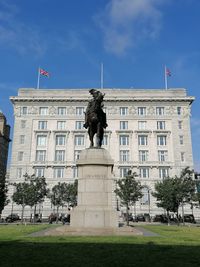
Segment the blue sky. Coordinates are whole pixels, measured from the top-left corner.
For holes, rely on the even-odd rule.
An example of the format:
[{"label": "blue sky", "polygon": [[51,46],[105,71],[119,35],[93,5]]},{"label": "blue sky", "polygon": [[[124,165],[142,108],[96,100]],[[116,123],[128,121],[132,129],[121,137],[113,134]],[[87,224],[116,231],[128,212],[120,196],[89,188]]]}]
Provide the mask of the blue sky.
[{"label": "blue sky", "polygon": [[192,128],[193,150],[196,171],[200,171],[200,160],[199,156],[200,144],[200,114],[199,110],[200,80],[200,0],[65,0],[0,0],[0,108],[6,116],[9,124],[13,126],[13,110],[8,96],[17,95],[18,88],[37,87],[37,70],[39,65],[51,73],[50,79],[42,77],[40,81],[40,88],[81,88],[100,87],[100,63],[104,62],[104,88],[164,88],[164,65],[166,64],[171,71],[172,75],[168,80],[168,86],[172,88],[186,88],[189,95],[196,97],[192,110],[191,124]]}]

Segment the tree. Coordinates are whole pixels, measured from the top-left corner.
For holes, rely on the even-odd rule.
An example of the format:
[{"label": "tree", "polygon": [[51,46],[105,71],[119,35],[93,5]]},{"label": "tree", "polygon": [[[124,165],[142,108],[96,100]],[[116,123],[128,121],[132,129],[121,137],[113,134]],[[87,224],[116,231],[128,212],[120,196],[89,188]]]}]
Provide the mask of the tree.
[{"label": "tree", "polygon": [[57,214],[56,219],[56,223],[58,223],[59,212],[59,208],[64,206],[66,201],[67,184],[65,183],[60,183],[60,181],[57,185],[53,186],[52,191],[48,196],[50,198],[51,202],[56,208],[56,212]]},{"label": "tree", "polygon": [[189,169],[189,167],[187,167],[181,171],[180,179],[182,180],[182,190],[181,199],[182,209],[183,225],[184,223],[184,203],[190,203],[193,198],[195,194],[196,188],[196,183],[194,179],[193,180],[194,175],[194,171]]},{"label": "tree", "polygon": [[5,182],[5,178],[3,174],[0,173],[0,217],[1,219],[1,214],[4,208],[9,202],[9,200],[7,198],[7,194],[8,190],[7,185]]},{"label": "tree", "polygon": [[68,183],[60,183],[60,182],[52,188],[51,193],[47,196],[50,198],[51,202],[55,207],[56,205],[56,211],[57,215],[56,219],[56,223],[58,223],[59,209],[59,208],[64,206],[66,203],[71,206],[73,206],[77,205],[77,184],[78,186],[77,180],[74,181],[76,182],[67,184]]},{"label": "tree", "polygon": [[117,187],[114,192],[120,198],[121,202],[121,204],[125,205],[126,209],[126,222],[128,226],[129,224],[129,209],[130,205],[134,205],[137,200],[143,196],[142,194],[142,190],[143,186],[141,186],[140,182],[136,181],[135,178],[137,174],[135,172],[131,174],[131,172],[129,169],[128,174],[125,178],[120,179],[116,181]]},{"label": "tree", "polygon": [[77,179],[73,182],[75,183],[71,183],[67,184],[67,189],[65,197],[66,197],[65,199],[68,204],[68,206],[72,206],[73,207],[77,205],[77,201],[78,189],[78,181]]},{"label": "tree", "polygon": [[16,183],[12,184],[15,186],[15,191],[12,196],[13,201],[17,204],[22,206],[21,221],[23,224],[24,212],[25,206],[28,205],[29,197],[29,190],[30,192],[29,184],[27,182],[23,182],[21,183]]},{"label": "tree", "polygon": [[167,211],[168,225],[169,223],[169,213],[170,211],[175,213],[176,212],[178,211],[179,203],[176,196],[177,180],[167,177],[169,178],[165,178],[163,181],[155,183],[155,192],[152,192],[152,194],[157,200],[158,201],[157,204],[158,207],[161,207]]},{"label": "tree", "polygon": [[187,168],[183,169],[179,177],[176,176],[171,178],[170,177],[166,178],[162,181],[155,184],[155,192],[152,193],[153,196],[157,198],[157,202],[158,200],[157,206],[166,209],[167,213],[168,222],[169,224],[169,213],[170,211],[176,213],[178,222],[179,225],[179,216],[178,212],[180,205],[182,205],[183,221],[184,224],[184,212],[183,207],[184,203],[189,203],[192,198],[192,197],[195,192],[195,182],[193,179],[193,171],[189,170],[188,166]]},{"label": "tree", "polygon": [[34,209],[33,222],[35,222],[35,218],[36,210],[37,205],[43,202],[45,197],[46,195],[47,197],[48,192],[46,180],[44,177],[36,177],[34,174],[30,176],[27,174],[25,174],[25,179],[29,184],[29,193],[28,191],[29,196],[27,198],[27,205],[31,206],[32,208],[34,205]]},{"label": "tree", "polygon": [[44,201],[44,199],[48,192],[47,185],[44,177],[36,177],[34,174],[30,176],[26,173],[24,177],[25,182],[20,183],[16,183],[12,184],[14,185],[16,189],[13,195],[13,201],[17,203],[18,205],[22,205],[22,214],[21,219],[23,223],[24,210],[26,205],[33,207],[34,205],[34,221],[35,223],[36,206]]}]

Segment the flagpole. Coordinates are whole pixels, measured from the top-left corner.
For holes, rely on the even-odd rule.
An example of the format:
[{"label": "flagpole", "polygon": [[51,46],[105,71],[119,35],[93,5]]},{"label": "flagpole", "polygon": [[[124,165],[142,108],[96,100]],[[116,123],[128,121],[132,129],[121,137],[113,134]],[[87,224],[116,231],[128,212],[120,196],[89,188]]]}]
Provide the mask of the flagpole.
[{"label": "flagpole", "polygon": [[40,66],[38,69],[38,74],[37,85],[37,89],[39,89],[40,75]]},{"label": "flagpole", "polygon": [[167,73],[166,64],[165,67],[165,89],[167,90],[168,89],[167,78]]},{"label": "flagpole", "polygon": [[103,89],[103,63],[101,63],[101,89]]}]

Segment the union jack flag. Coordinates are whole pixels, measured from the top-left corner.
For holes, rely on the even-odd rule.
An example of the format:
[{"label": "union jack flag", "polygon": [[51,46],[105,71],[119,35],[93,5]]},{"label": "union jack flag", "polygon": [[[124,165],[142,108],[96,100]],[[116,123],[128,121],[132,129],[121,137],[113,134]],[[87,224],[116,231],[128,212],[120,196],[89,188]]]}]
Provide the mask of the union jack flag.
[{"label": "union jack flag", "polygon": [[166,69],[166,74],[167,76],[171,76],[171,72],[167,67]]},{"label": "union jack flag", "polygon": [[40,68],[39,72],[41,76],[42,75],[48,77],[50,76],[49,72],[45,70]]}]

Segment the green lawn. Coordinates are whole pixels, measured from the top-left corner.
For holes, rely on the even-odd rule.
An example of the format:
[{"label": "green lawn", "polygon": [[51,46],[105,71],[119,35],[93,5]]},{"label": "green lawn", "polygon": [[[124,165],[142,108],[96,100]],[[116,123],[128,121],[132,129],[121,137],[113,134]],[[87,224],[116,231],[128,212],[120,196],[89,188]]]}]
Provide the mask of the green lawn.
[{"label": "green lawn", "polygon": [[64,266],[85,266],[90,267],[101,266],[144,266],[161,267],[165,266],[200,267],[200,227],[154,226],[145,226],[146,229],[157,233],[160,236],[150,237],[137,236],[133,237],[76,237],[29,237],[28,234],[45,228],[55,226],[41,225],[36,226],[10,225],[0,225],[0,266],[4,267],[11,266],[15,267],[36,266]]}]

